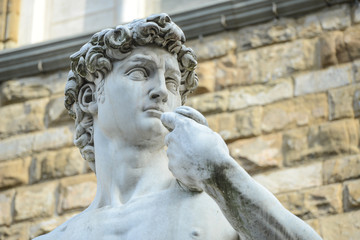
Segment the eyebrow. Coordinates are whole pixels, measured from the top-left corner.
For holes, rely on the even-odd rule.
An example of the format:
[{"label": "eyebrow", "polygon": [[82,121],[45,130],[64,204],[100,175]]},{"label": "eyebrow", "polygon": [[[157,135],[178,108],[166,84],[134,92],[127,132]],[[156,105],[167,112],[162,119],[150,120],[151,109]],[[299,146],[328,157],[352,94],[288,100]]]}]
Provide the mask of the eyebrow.
[{"label": "eyebrow", "polygon": [[143,62],[147,61],[145,62],[149,61],[147,62],[152,62],[156,63],[155,62],[151,56],[141,54],[137,54],[132,56],[128,59],[131,61],[135,61],[134,62],[136,61]]},{"label": "eyebrow", "polygon": [[138,53],[138,54],[132,56],[128,58],[127,64],[135,64],[150,65],[152,67],[157,68],[157,63],[151,56]]},{"label": "eyebrow", "polygon": [[178,69],[169,68],[168,67],[167,72],[169,72],[169,74],[175,74],[178,79],[179,77],[180,82],[181,80],[181,76],[180,71],[176,70]]}]

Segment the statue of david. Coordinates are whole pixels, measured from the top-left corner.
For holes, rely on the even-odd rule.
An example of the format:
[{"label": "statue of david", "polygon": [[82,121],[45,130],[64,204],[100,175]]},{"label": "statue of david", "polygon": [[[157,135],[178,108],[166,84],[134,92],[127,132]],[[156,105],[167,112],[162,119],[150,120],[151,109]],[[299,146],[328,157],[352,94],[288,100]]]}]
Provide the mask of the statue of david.
[{"label": "statue of david", "polygon": [[187,95],[197,87],[198,80],[195,70],[197,63],[195,53],[184,45],[185,37],[182,31],[170,18],[167,14],[159,14],[110,29],[106,29],[97,33],[77,52],[71,56],[71,66],[65,91],[65,105],[71,115],[75,120],[75,144],[96,175],[97,179],[97,190],[95,198],[87,209],[67,221],[48,234],[39,237],[38,239],[84,239],[171,240],[203,239],[208,240],[269,239],[297,239],[312,240],[321,239],[316,232],[300,219],[285,209],[271,193],[252,179],[246,171],[235,162],[222,138],[208,127],[207,122],[203,115],[194,109],[184,106]]}]

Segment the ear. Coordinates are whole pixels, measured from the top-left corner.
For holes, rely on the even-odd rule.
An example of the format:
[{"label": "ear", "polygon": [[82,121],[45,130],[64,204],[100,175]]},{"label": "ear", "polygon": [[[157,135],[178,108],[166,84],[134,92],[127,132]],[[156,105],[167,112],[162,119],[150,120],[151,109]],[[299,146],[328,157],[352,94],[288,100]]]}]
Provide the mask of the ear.
[{"label": "ear", "polygon": [[80,107],[82,111],[95,115],[97,114],[98,107],[96,99],[96,95],[95,84],[91,83],[86,83],[88,84],[83,85],[80,90],[78,96],[78,102]]}]

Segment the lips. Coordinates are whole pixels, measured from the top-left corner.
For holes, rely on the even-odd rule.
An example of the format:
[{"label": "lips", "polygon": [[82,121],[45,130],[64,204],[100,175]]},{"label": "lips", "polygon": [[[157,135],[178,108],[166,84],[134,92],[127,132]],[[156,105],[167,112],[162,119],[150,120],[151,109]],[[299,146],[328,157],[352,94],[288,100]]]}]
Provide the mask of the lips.
[{"label": "lips", "polygon": [[160,118],[162,114],[163,112],[164,114],[164,109],[160,108],[162,107],[156,106],[149,106],[144,108],[144,112],[145,112],[151,116],[154,117]]},{"label": "lips", "polygon": [[156,110],[163,113],[164,111],[164,109],[159,106],[148,106],[150,107],[146,107],[145,106],[144,111],[152,110]]}]

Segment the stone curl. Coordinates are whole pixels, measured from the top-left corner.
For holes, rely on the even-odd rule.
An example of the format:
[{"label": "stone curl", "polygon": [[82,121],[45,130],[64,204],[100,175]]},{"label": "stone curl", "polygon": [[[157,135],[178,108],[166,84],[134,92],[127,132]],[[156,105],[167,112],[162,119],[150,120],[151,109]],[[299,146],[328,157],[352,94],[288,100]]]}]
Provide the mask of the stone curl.
[{"label": "stone curl", "polygon": [[187,94],[197,88],[198,80],[195,70],[197,63],[196,56],[192,50],[184,45],[185,37],[182,31],[171,19],[168,15],[163,13],[151,16],[145,19],[136,20],[125,25],[120,25],[113,29],[105,29],[93,35],[89,42],[82,46],[80,50],[70,56],[71,65],[65,90],[65,106],[68,111],[70,116],[75,119],[75,132],[74,143],[78,147],[84,159],[88,161],[92,170],[95,171],[95,160],[93,136],[93,119],[92,114],[81,106],[80,92],[82,88],[92,88],[96,94],[97,98],[96,101],[104,101],[103,87],[105,77],[112,69],[112,62],[124,59],[131,54],[132,49],[139,46],[155,46],[163,48],[177,57],[178,63],[181,74],[180,94],[182,99],[182,104],[185,102]]}]

